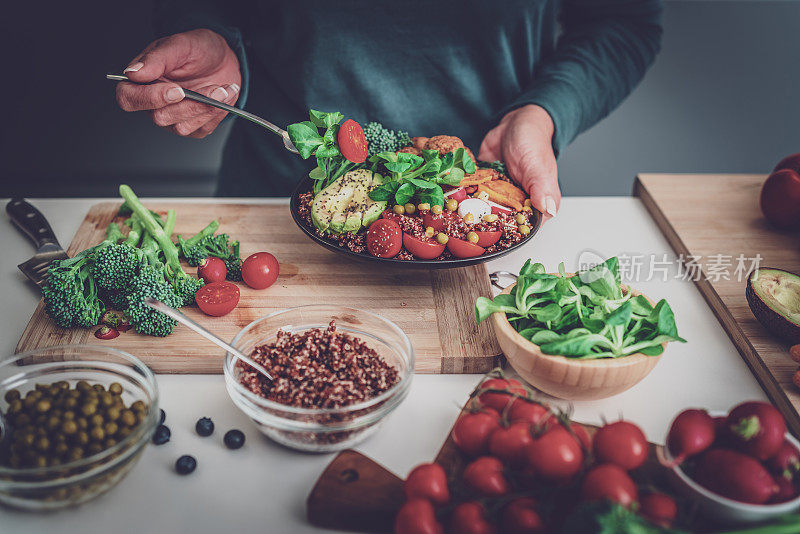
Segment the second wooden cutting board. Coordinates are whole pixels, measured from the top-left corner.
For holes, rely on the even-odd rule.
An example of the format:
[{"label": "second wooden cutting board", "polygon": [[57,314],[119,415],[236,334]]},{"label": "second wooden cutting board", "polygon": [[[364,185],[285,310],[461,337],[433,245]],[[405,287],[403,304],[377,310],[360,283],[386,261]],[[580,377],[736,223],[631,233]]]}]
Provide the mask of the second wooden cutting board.
[{"label": "second wooden cutting board", "polygon": [[[488,324],[476,325],[473,310],[477,296],[491,296],[487,271],[484,265],[448,270],[389,269],[366,262],[353,262],[315,244],[296,227],[285,205],[156,203],[147,202],[148,207],[160,212],[173,208],[177,210],[176,234],[193,235],[214,218],[220,222],[220,231],[240,240],[242,257],[261,250],[273,253],[280,261],[280,277],[272,287],[259,291],[240,284],[241,300],[235,311],[221,318],[209,318],[193,306],[182,310],[223,339],[231,340],[240,329],[259,317],[284,308],[309,304],[330,303],[365,309],[378,313],[395,322],[409,335],[416,352],[416,371],[423,373],[485,373],[500,363],[501,351]],[[40,302],[17,346],[17,352],[53,345],[73,343],[102,344],[132,353],[159,373],[221,373],[223,352],[179,324],[167,338],[153,338],[130,331],[111,341],[102,341],[95,338],[92,330],[59,328],[50,321]],[[68,249],[69,256],[102,241],[107,224],[114,219],[120,203],[101,203],[90,210]]]}]

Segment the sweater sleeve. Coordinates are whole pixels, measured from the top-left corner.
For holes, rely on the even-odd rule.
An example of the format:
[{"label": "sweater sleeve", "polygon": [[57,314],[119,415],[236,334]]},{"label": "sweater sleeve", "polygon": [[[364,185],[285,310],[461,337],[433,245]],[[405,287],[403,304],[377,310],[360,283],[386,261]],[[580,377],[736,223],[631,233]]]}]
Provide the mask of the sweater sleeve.
[{"label": "sweater sleeve", "polygon": [[503,114],[522,106],[530,104],[539,105],[549,113],[554,123],[553,149],[556,155],[578,135],[610,113],[639,83],[660,49],[662,8],[660,0],[563,0],[560,14],[562,31],[552,55],[545,57],[535,70],[534,78],[521,94],[503,110]]},{"label": "sweater sleeve", "polygon": [[155,3],[154,14],[154,24],[157,38],[201,28],[209,29],[221,35],[236,54],[239,62],[242,79],[242,87],[236,106],[243,109],[246,103],[249,89],[250,72],[239,18],[243,13],[244,6],[240,5],[241,1],[205,0],[159,0]]}]

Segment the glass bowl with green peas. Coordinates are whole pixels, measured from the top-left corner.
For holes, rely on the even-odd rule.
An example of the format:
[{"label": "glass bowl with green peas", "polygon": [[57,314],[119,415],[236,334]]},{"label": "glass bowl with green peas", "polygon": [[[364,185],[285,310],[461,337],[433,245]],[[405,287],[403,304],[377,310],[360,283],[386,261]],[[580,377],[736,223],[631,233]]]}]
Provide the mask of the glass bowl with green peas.
[{"label": "glass bowl with green peas", "polygon": [[27,510],[51,510],[86,502],[116,485],[134,465],[155,430],[159,420],[158,391],[153,372],[133,355],[111,348],[86,345],[65,345],[32,350],[0,361],[0,503]]}]

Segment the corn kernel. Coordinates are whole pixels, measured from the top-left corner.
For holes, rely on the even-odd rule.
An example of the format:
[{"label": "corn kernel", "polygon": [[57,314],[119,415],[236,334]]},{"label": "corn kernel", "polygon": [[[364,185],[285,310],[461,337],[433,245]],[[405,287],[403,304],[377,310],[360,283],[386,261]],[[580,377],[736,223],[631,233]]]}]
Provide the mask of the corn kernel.
[{"label": "corn kernel", "polygon": [[530,227],[526,225],[520,225],[518,229],[520,233],[524,236],[529,235],[531,231]]},{"label": "corn kernel", "polygon": [[430,204],[428,203],[420,203],[417,207],[417,209],[421,211],[424,210],[430,210],[431,208]]},{"label": "corn kernel", "polygon": [[402,215],[405,213],[405,209],[404,206],[400,205],[395,205],[393,208],[393,212],[398,215]]},{"label": "corn kernel", "polygon": [[484,221],[489,223],[497,221],[499,217],[498,216],[497,214],[488,214],[483,217]]},{"label": "corn kernel", "polygon": [[441,244],[446,244],[450,238],[445,234],[441,232],[439,233],[438,233],[436,237],[437,241]]},{"label": "corn kernel", "polygon": [[410,203],[406,203],[404,206],[405,213],[409,215],[414,214],[414,213],[416,209],[414,204]]},{"label": "corn kernel", "polygon": [[440,205],[434,205],[430,208],[432,213],[436,215],[442,214],[443,210],[442,206]]}]

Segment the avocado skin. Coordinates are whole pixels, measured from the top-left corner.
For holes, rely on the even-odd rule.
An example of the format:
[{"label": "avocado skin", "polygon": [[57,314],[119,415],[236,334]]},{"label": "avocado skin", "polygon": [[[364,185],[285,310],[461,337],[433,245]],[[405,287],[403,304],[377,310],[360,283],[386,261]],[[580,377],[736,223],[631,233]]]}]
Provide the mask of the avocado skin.
[{"label": "avocado skin", "polygon": [[779,313],[768,306],[758,295],[753,286],[753,277],[758,270],[766,270],[779,271],[785,273],[790,276],[797,277],[798,275],[782,269],[767,267],[762,267],[748,275],[746,290],[746,298],[749,306],[753,314],[762,326],[773,334],[794,344],[800,343],[800,326],[796,325]]}]

